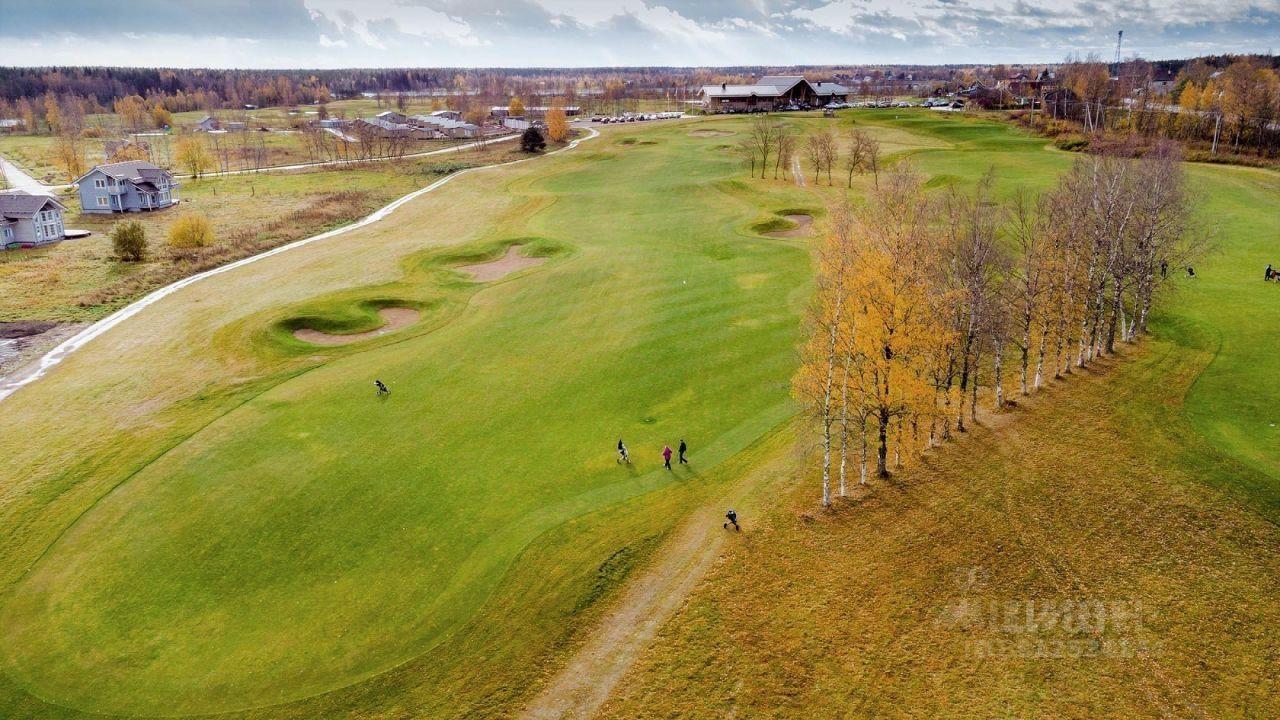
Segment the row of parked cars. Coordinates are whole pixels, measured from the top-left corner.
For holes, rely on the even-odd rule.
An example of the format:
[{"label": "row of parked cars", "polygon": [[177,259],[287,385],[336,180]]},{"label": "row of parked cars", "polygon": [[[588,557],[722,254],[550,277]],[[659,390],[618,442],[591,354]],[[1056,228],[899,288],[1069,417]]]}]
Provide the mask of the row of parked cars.
[{"label": "row of parked cars", "polygon": [[604,124],[671,119],[677,119],[683,117],[683,112],[662,112],[658,113],[628,113],[618,116],[604,116],[596,115],[591,117],[591,121]]}]

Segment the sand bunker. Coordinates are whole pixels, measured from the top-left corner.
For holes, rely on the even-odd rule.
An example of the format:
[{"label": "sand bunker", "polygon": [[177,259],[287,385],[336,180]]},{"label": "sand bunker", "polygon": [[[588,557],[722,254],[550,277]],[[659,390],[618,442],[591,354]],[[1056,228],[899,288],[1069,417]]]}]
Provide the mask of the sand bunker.
[{"label": "sand bunker", "polygon": [[522,256],[517,252],[522,245],[512,245],[501,258],[488,262],[462,266],[457,269],[470,275],[475,282],[488,282],[500,279],[510,274],[523,269],[539,265],[545,262],[547,258]]},{"label": "sand bunker", "polygon": [[698,129],[690,132],[689,135],[695,137],[720,137],[733,135],[735,133],[731,131],[711,129]]},{"label": "sand bunker", "polygon": [[808,237],[811,233],[811,228],[813,219],[810,215],[792,214],[781,216],[787,220],[796,223],[796,227],[788,230],[761,233],[766,237],[781,238]]},{"label": "sand bunker", "polygon": [[337,335],[306,328],[295,330],[293,334],[295,338],[315,345],[328,346],[344,345],[388,334],[397,331],[414,323],[420,318],[420,311],[409,308],[384,308],[377,311],[384,324],[377,329],[362,333]]}]

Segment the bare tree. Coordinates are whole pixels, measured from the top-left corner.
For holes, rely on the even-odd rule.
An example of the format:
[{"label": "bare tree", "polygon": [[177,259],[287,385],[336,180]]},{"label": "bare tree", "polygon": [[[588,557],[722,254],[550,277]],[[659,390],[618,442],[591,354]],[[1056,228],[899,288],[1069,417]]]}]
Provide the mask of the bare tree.
[{"label": "bare tree", "polygon": [[878,179],[880,168],[880,156],[881,152],[880,143],[863,130],[859,129],[853,129],[850,134],[849,149],[846,156],[845,168],[848,174],[848,184],[851,188],[854,174],[860,174],[869,172],[874,174],[876,187],[879,188]]}]

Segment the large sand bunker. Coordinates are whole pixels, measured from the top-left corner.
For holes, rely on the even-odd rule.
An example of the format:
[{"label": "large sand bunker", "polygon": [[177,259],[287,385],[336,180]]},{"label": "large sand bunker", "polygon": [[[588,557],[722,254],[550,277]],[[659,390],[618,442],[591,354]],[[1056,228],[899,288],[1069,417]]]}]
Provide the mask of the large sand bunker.
[{"label": "large sand bunker", "polygon": [[693,137],[720,137],[733,135],[735,133],[731,131],[714,129],[698,129],[690,132],[689,135]]},{"label": "large sand bunker", "polygon": [[547,258],[541,257],[527,257],[519,254],[520,245],[512,245],[501,258],[488,262],[462,266],[457,269],[470,275],[475,282],[487,282],[497,280],[517,271],[544,263]]},{"label": "large sand bunker", "polygon": [[418,310],[407,308],[393,308],[381,308],[378,313],[384,324],[376,329],[361,333],[335,335],[308,328],[301,328],[292,332],[295,338],[312,344],[324,346],[335,346],[348,344],[388,334],[413,324],[418,320],[421,314]]},{"label": "large sand bunker", "polygon": [[761,233],[765,236],[773,238],[783,238],[806,237],[810,235],[813,219],[810,215],[796,214],[788,214],[781,217],[796,224],[792,229]]}]

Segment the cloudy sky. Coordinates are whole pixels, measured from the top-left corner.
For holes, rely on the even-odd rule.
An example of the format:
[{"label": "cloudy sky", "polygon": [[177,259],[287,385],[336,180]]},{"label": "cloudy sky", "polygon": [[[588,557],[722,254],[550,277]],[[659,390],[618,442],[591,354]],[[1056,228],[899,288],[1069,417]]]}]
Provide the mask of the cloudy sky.
[{"label": "cloudy sky", "polygon": [[1280,46],[1280,0],[195,0],[0,0],[0,65],[94,64],[98,65],[244,67],[736,65],[777,64],[1028,62],[1058,61],[1069,53],[1112,55],[1116,30],[1125,29],[1126,53],[1155,59],[1227,52],[1267,52]]}]

